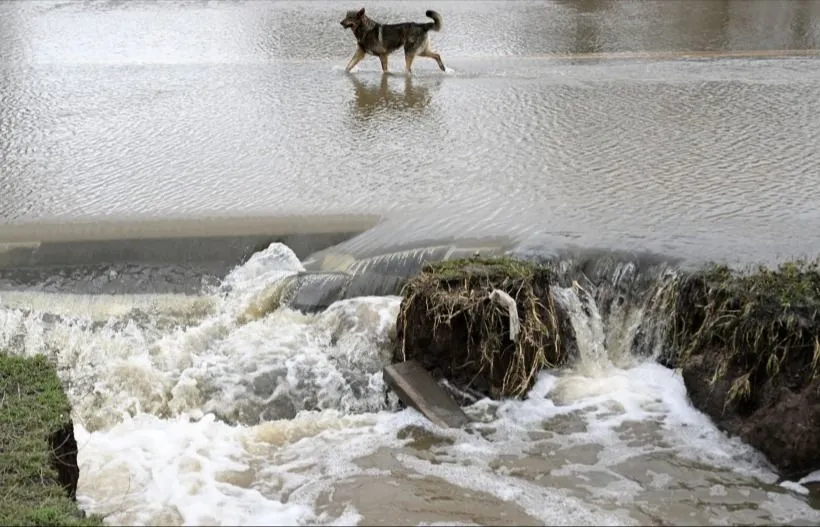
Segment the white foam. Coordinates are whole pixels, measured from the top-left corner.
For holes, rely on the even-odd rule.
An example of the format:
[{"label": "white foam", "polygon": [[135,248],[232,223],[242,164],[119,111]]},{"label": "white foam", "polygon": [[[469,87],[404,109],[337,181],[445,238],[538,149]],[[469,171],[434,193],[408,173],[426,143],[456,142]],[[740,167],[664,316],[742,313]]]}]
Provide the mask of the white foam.
[{"label": "white foam", "polygon": [[[389,471],[361,467],[355,461],[360,458],[373,453],[380,447],[397,445],[396,428],[387,424],[395,421],[392,415],[351,417],[344,417],[332,412],[301,414],[297,419],[297,433],[291,435],[291,442],[281,445],[281,431],[275,423],[259,428],[255,445],[262,458],[267,460],[260,473],[260,487],[272,489],[280,488],[289,494],[292,500],[302,503],[315,503],[323,493],[331,490],[333,485],[350,477],[363,475],[373,477],[388,475]],[[269,463],[272,458],[276,463]]]},{"label": "white foam", "polygon": [[390,361],[388,320],[395,320],[400,300],[395,297],[362,298],[338,302],[321,314],[305,315],[286,308],[281,309],[264,318],[236,328],[212,348],[208,356],[197,361],[183,376],[193,378],[198,385],[211,387],[203,409],[242,422],[256,422],[260,419],[288,418],[305,409],[340,409],[346,412],[376,411],[384,408],[384,388],[381,371]]},{"label": "white foam", "polygon": [[296,525],[310,522],[314,516],[309,506],[283,502],[273,497],[267,497],[250,486],[254,479],[249,466],[244,460],[248,457],[242,441],[249,431],[241,427],[232,427],[214,420],[211,414],[196,422],[188,418],[160,419],[152,415],[142,414],[132,419],[127,419],[108,430],[90,434],[81,426],[74,427],[80,450],[80,504],[89,512],[106,515],[106,523],[122,525],[171,524],[198,525]]},{"label": "white foam", "polygon": [[145,412],[155,415],[179,415],[185,413],[216,412],[235,421],[257,422],[263,413],[266,418],[289,417],[303,408],[337,408],[352,412],[375,410],[385,407],[381,369],[389,360],[387,345],[398,307],[397,297],[355,299],[338,303],[320,315],[307,316],[288,309],[279,310],[263,318],[243,325],[238,318],[256,298],[303,268],[289,247],[274,243],[231,272],[213,294],[213,313],[194,325],[165,330],[130,318],[113,316],[102,322],[81,315],[45,323],[45,312],[17,309],[0,309],[0,347],[26,354],[45,354],[56,359],[63,374],[78,421],[91,430],[108,427],[129,416]]},{"label": "white foam", "polygon": [[126,295],[100,294],[94,295],[51,293],[45,294],[26,291],[1,291],[0,296],[0,305],[8,309],[29,310],[63,316],[84,317],[97,321],[104,321],[112,317],[121,317],[131,314],[136,310],[145,312],[152,316],[175,315],[189,319],[193,316],[200,318],[212,312],[215,304],[214,298],[179,294],[137,295]]},{"label": "white foam", "polygon": [[820,469],[807,475],[800,479],[798,483],[803,484],[820,482]]},{"label": "white foam", "polygon": [[269,247],[252,255],[250,259],[242,265],[235,268],[227,275],[218,289],[219,293],[225,294],[224,309],[234,315],[244,312],[257,296],[267,289],[289,276],[294,275],[305,270],[293,251],[284,244],[272,243]]},{"label": "white foam", "polygon": [[820,482],[820,469],[819,471],[815,471],[803,477],[797,481],[792,481],[786,480],[781,482],[780,486],[787,489],[802,495],[809,495],[811,490],[804,485]]},{"label": "white foam", "polygon": [[421,522],[417,524],[420,527],[426,526],[433,527],[445,527],[450,526],[457,527],[470,527],[475,526],[480,527],[480,524],[472,522]]},{"label": "white foam", "polygon": [[[762,457],[752,449],[735,438],[729,438],[717,429],[708,417],[694,408],[689,401],[681,375],[650,360],[628,368],[602,367],[591,375],[568,371],[560,375],[542,374],[538,384],[544,383],[544,387],[536,386],[530,398],[520,407],[507,408],[503,405],[499,411],[525,422],[544,421],[556,416],[580,412],[585,417],[588,434],[596,437],[587,437],[591,442],[615,446],[607,451],[608,463],[615,463],[642,453],[665,450],[650,442],[641,447],[620,449],[624,442],[623,433],[615,430],[633,423],[645,423],[655,425],[663,440],[673,446],[676,455],[773,482],[776,476],[768,470]],[[554,399],[560,406],[538,404],[538,395]]]},{"label": "white foam", "polygon": [[806,506],[805,499],[801,495],[766,492],[766,499],[761,501],[760,505],[760,509],[769,513],[769,524],[782,524],[797,523],[798,520],[806,522],[810,525],[817,525],[820,521],[820,512],[812,509]]},{"label": "white foam", "polygon": [[797,482],[787,480],[780,483],[780,486],[786,489],[791,490],[799,494],[804,495],[808,495],[810,492],[808,488]]}]

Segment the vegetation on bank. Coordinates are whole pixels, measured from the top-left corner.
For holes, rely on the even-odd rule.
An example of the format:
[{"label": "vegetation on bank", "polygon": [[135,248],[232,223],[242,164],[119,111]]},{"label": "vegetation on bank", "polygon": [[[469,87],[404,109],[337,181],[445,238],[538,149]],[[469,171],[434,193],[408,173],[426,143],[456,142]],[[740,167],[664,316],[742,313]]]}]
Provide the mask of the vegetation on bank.
[{"label": "vegetation on bank", "polygon": [[510,258],[472,258],[425,264],[420,274],[407,281],[402,292],[403,299],[397,323],[397,349],[393,359],[399,361],[416,359],[433,371],[470,389],[496,397],[523,395],[534,383],[538,371],[561,364],[566,359],[564,333],[572,327],[556,306],[549,292],[552,274],[546,267]]},{"label": "vegetation on bank", "polygon": [[816,379],[820,370],[820,274],[817,262],[798,261],[781,264],[776,270],[760,266],[754,270],[736,271],[722,265],[713,265],[682,278],[666,300],[673,313],[670,335],[672,346],[678,350],[677,365],[683,367],[697,356],[707,352],[719,355],[712,372],[711,384],[730,376],[732,381],[724,405],[753,403],[761,388],[775,382],[790,389],[799,389]]},{"label": "vegetation on bank", "polygon": [[0,354],[0,490],[0,525],[77,526],[102,525],[102,519],[95,517],[85,517],[74,501],[79,470],[76,464],[76,443],[70,418],[70,407],[55,368],[43,357],[25,358]]}]

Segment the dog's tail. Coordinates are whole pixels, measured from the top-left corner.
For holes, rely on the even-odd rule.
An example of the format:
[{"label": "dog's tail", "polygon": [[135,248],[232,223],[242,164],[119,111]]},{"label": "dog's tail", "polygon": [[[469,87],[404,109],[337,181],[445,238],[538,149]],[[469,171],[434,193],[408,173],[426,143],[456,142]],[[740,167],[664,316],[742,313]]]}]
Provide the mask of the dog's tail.
[{"label": "dog's tail", "polygon": [[433,22],[425,24],[428,30],[439,31],[441,30],[443,24],[441,15],[435,11],[431,10],[426,10],[425,15],[433,20]]}]

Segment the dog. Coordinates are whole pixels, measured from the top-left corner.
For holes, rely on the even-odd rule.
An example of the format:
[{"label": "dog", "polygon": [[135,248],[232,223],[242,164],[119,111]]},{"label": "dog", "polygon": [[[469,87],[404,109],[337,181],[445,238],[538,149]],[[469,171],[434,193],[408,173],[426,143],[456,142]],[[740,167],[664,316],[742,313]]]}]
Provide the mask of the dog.
[{"label": "dog", "polygon": [[436,12],[432,10],[427,10],[425,15],[434,21],[426,23],[407,22],[392,24],[381,24],[368,17],[364,8],[357,10],[348,11],[345,17],[340,23],[346,29],[351,28],[357,42],[357,49],[346,67],[346,72],[350,72],[367,54],[378,56],[380,60],[383,73],[388,73],[388,55],[403,47],[405,56],[405,66],[407,74],[411,74],[413,62],[416,56],[428,57],[436,61],[441,71],[447,71],[440,55],[431,48],[428,37],[428,31],[440,31],[442,27],[442,17]]}]

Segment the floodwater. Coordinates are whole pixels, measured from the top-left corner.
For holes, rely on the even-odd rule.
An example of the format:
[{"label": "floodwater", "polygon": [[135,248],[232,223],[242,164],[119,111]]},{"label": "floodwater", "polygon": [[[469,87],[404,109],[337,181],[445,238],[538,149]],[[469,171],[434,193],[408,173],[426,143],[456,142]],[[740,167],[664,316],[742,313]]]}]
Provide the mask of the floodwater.
[{"label": "floodwater", "polygon": [[[11,224],[119,220],[204,217],[273,217],[330,214],[383,215],[397,223],[381,242],[458,235],[513,235],[532,244],[549,235],[579,243],[723,257],[793,256],[820,250],[820,216],[817,206],[820,72],[815,51],[820,43],[819,2],[770,0],[438,2],[445,30],[430,37],[452,71],[442,74],[431,60],[419,60],[411,80],[402,75],[402,56],[391,57],[391,77],[381,77],[377,58],[365,59],[353,76],[342,72],[355,44],[338,23],[348,6],[322,1],[36,1],[0,3],[0,187],[0,218]],[[377,20],[424,20],[425,1],[370,2],[367,9]],[[5,228],[0,239],[20,237]]]},{"label": "floodwater", "polygon": [[549,254],[557,245],[652,251],[685,258],[760,261],[820,253],[820,51],[820,1],[774,0],[380,1],[364,5],[377,21],[422,20],[430,7],[442,14],[445,28],[430,37],[449,69],[443,73],[422,58],[408,78],[400,55],[391,56],[391,74],[382,77],[377,59],[369,57],[349,76],[343,70],[354,49],[353,37],[338,24],[346,10],[361,6],[335,1],[21,0],[0,2],[0,349],[22,354],[45,354],[56,361],[73,405],[81,469],[78,503],[112,524],[185,525],[404,524],[422,525],[583,524],[819,524],[820,505],[801,482],[781,483],[756,451],[723,434],[689,404],[680,375],[630,351],[640,309],[616,315],[633,324],[613,339],[595,305],[583,305],[573,289],[555,289],[572,314],[582,358],[567,371],[544,372],[524,401],[479,401],[465,409],[478,423],[466,430],[440,430],[386,395],[381,369],[388,362],[400,297],[376,296],[340,300],[321,313],[303,314],[273,302],[286,279],[312,265],[315,250],[351,260],[455,239]]}]

